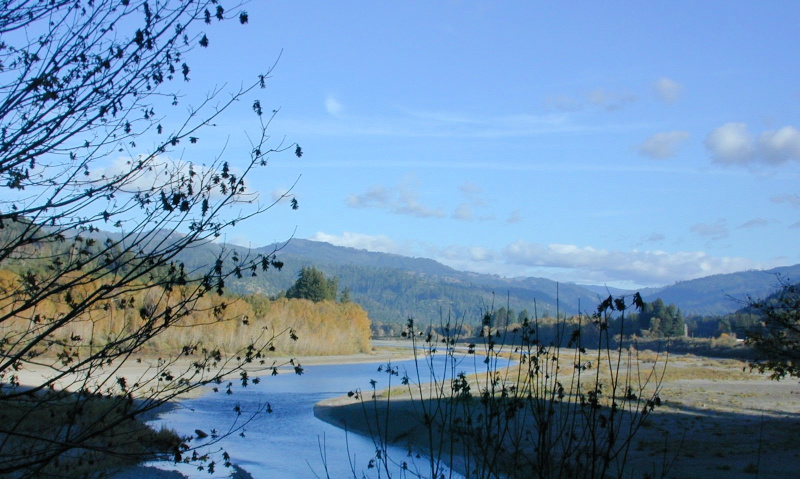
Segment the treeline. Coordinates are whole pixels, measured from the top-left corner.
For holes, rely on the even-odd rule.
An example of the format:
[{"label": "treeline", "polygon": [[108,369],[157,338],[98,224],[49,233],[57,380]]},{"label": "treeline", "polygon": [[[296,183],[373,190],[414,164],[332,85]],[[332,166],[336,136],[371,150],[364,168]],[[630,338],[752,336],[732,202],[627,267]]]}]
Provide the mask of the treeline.
[{"label": "treeline", "polygon": [[[272,297],[283,295],[295,283],[300,267],[313,267],[323,272],[326,276],[338,278],[339,295],[348,289],[350,299],[361,305],[368,313],[372,321],[402,325],[408,317],[423,318],[427,321],[435,321],[444,316],[479,318],[481,311],[494,305],[508,302],[533,311],[535,302],[540,315],[555,315],[557,291],[555,282],[523,288],[516,282],[494,278],[494,284],[484,284],[485,279],[466,273],[454,272],[452,276],[442,276],[390,267],[327,263],[323,260],[319,262],[310,262],[308,258],[280,252],[278,257],[288,265],[281,271],[270,271],[270,274],[231,280],[228,285],[232,290],[242,294],[260,293]],[[561,311],[574,315],[580,308],[591,307],[597,304],[597,297],[574,285],[560,285]],[[181,258],[189,268],[194,258]]]},{"label": "treeline", "polygon": [[[502,336],[511,334],[525,323],[533,323],[543,343],[561,342],[560,338],[580,328],[584,340],[591,342],[600,337],[591,314],[564,316],[557,317],[549,314],[532,314],[526,307],[518,312],[509,307],[502,306],[494,310],[486,309],[483,314],[473,318],[452,318],[449,322],[451,328],[458,328],[449,332],[463,338],[474,338],[491,330],[493,334]],[[617,317],[605,323],[612,336],[636,337],[649,339],[681,337],[685,335],[685,320],[680,309],[673,304],[667,305],[659,298],[652,302],[645,302],[640,312],[629,311],[625,318]],[[392,337],[402,333],[404,326],[394,323],[377,322],[372,324],[372,332],[375,337]],[[445,335],[443,323],[447,324],[446,320],[431,323],[430,331]]]},{"label": "treeline", "polygon": [[708,315],[704,316],[696,316],[687,318],[687,322],[690,336],[694,337],[717,338],[726,336],[730,336],[738,338],[746,338],[749,332],[761,325],[762,319],[760,314],[748,311],[745,307],[745,309],[730,314],[719,316]]},{"label": "treeline", "polygon": [[[149,326],[149,320],[172,307],[179,320],[151,341],[139,348],[142,352],[165,353],[179,353],[187,348],[203,348],[233,353],[251,344],[271,340],[275,355],[328,355],[366,352],[370,350],[370,322],[366,312],[355,303],[342,303],[326,300],[315,302],[310,300],[282,298],[272,300],[262,295],[248,295],[237,297],[207,294],[200,297],[187,307],[178,307],[186,293],[180,286],[167,289],[142,284],[142,288],[110,301],[100,302],[66,326],[53,330],[39,348],[33,348],[28,353],[29,358],[46,353],[63,356],[66,362],[72,356],[102,345],[115,344],[121,349],[131,345],[121,343],[132,331]],[[101,281],[88,281],[63,293],[40,301],[32,308],[16,311],[12,320],[0,324],[0,336],[4,339],[0,352],[17,347],[16,342],[37,331],[44,333],[71,309],[73,304],[105,287]],[[8,270],[0,270],[0,309],[5,313],[12,313],[22,302],[26,289],[31,287],[21,275]]]}]

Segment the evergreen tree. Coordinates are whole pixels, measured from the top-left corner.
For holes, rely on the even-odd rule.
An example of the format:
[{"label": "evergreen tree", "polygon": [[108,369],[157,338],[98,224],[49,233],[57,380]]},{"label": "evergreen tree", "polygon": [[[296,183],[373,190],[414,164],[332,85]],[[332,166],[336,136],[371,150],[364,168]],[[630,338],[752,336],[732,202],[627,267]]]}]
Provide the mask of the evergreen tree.
[{"label": "evergreen tree", "polygon": [[649,303],[645,303],[637,318],[638,330],[653,336],[664,337],[682,336],[684,333],[684,327],[685,321],[680,310],[674,304],[666,305],[660,297],[654,301]]},{"label": "evergreen tree", "polygon": [[287,290],[286,295],[287,298],[308,299],[317,302],[325,300],[336,300],[338,289],[338,278],[333,278],[327,279],[321,271],[313,267],[303,267],[300,272],[297,280],[294,285]]},{"label": "evergreen tree", "polygon": [[347,303],[351,302],[350,291],[349,287],[345,287],[341,294],[340,299],[340,303]]}]

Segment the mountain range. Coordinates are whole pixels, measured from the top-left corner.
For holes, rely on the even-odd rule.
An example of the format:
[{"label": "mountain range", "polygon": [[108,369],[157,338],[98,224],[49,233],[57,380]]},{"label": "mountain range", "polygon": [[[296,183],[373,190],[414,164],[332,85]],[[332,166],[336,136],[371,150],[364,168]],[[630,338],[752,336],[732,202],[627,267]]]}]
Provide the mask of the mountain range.
[{"label": "mountain range", "polygon": [[[230,282],[229,288],[239,294],[259,293],[271,296],[278,295],[292,285],[302,267],[313,266],[330,276],[337,276],[339,290],[348,289],[351,299],[364,307],[373,321],[396,323],[403,322],[410,317],[435,322],[447,317],[464,319],[468,322],[478,322],[486,311],[504,307],[518,312],[526,309],[531,316],[535,313],[540,316],[594,311],[599,301],[611,294],[616,296],[635,292],[597,285],[582,285],[571,283],[560,283],[544,278],[523,277],[511,278],[456,270],[430,259],[408,257],[395,254],[373,252],[302,239],[293,239],[284,245],[271,245],[254,249],[250,253],[270,253],[278,248],[278,257],[285,265],[281,271],[272,270],[254,277],[247,277]],[[765,297],[779,287],[779,277],[800,278],[800,264],[763,271],[746,271],[683,281],[667,286],[639,290],[644,299],[650,301],[660,298],[668,304],[673,303],[686,315],[719,315],[737,311],[747,297]],[[222,245],[207,244],[188,252],[182,259],[188,266],[208,264]],[[245,249],[225,244],[224,248],[245,254]]]}]

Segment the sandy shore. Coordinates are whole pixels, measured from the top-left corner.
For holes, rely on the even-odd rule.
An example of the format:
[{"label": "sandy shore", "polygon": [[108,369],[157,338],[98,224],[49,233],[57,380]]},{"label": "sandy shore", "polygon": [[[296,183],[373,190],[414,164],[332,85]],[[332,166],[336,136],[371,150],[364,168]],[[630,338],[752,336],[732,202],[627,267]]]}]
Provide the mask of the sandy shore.
[{"label": "sandy shore", "polygon": [[[291,373],[296,365],[306,366],[373,362],[377,363],[410,359],[413,355],[405,342],[398,341],[374,341],[372,352],[337,356],[311,356],[287,357],[277,356],[265,359],[265,366],[250,366],[246,368],[251,378],[272,373],[271,365],[278,365],[280,370],[285,374]],[[152,355],[133,356],[126,361],[105,367],[102,371],[97,371],[93,378],[93,387],[101,390],[117,387],[117,378],[124,377],[129,385],[137,383],[157,387],[159,383],[158,377],[166,371],[176,375],[193,370],[191,359],[180,359],[167,365],[160,359]],[[145,477],[159,479],[179,479],[185,477],[178,472],[161,470],[153,467],[139,465],[125,468],[109,476],[114,479],[129,479]],[[44,363],[39,365],[29,364],[14,373],[19,384],[24,387],[33,387],[54,376],[58,372]],[[78,378],[66,376],[55,384],[56,389],[75,390],[83,384]],[[207,394],[212,386],[205,386],[193,390],[175,399],[179,400],[191,398]],[[230,477],[237,479],[247,479],[251,477],[244,469],[235,466]],[[167,403],[158,410],[148,413],[144,420],[154,417],[169,408],[174,407],[174,403]],[[238,372],[230,379],[239,379]],[[294,361],[294,365],[289,363],[290,359]]]},{"label": "sandy shore", "polygon": [[[687,355],[672,357],[669,368],[673,368],[662,384],[661,396],[665,404],[648,417],[634,437],[626,461],[626,476],[641,477],[646,473],[658,478],[663,470],[667,478],[706,477],[740,479],[757,477],[797,478],[800,461],[800,447],[796,440],[800,435],[800,406],[797,399],[800,387],[795,380],[776,382],[755,374],[743,372],[741,362],[734,360],[718,360]],[[462,473],[470,468],[463,458],[444,449],[449,441],[435,435],[431,437],[423,424],[421,404],[402,391],[393,391],[390,402],[379,392],[378,406],[373,406],[371,398],[365,398],[365,403],[346,396],[324,400],[316,405],[314,413],[320,419],[351,432],[369,436],[380,434],[394,444],[425,455],[438,454],[456,470]]]},{"label": "sandy shore", "polygon": [[[797,477],[796,465],[800,463],[800,448],[795,441],[800,435],[798,394],[800,389],[796,381],[773,382],[756,375],[742,372],[742,364],[734,360],[715,360],[688,355],[672,357],[662,388],[662,395],[665,405],[652,414],[634,438],[628,461],[629,469],[636,477],[668,467],[667,477],[689,477],[752,478],[756,469],[761,477]],[[369,436],[377,432],[394,444],[427,456],[437,456],[461,473],[470,468],[460,456],[442,448],[450,441],[429,434],[422,420],[424,413],[420,404],[400,389],[394,389],[390,402],[379,395],[378,408],[365,412],[362,402],[346,396],[324,400],[315,406],[314,413],[319,419],[351,432]],[[405,341],[375,341],[373,352],[343,356],[297,357],[294,362],[303,366],[371,362],[393,362],[414,357]],[[150,379],[161,371],[157,357],[133,358],[117,368],[109,368],[106,373],[111,384],[117,376],[125,376],[129,381]],[[153,477],[159,479],[180,479],[179,473],[142,466],[135,466],[121,471],[112,478]],[[35,385],[53,371],[45,367],[28,367],[16,373],[22,385]],[[268,364],[285,364],[290,358],[269,358]],[[178,362],[170,367],[176,370],[190,366],[190,361]],[[267,374],[271,371],[253,369],[251,375]],[[190,396],[205,394],[207,390],[199,387]],[[234,477],[247,477],[246,472],[238,468]],[[282,366],[288,373],[292,365]]]},{"label": "sandy shore", "polygon": [[[280,371],[290,371],[295,367],[288,361],[293,360],[295,364],[303,366],[373,362],[384,362],[411,359],[413,355],[405,342],[399,341],[373,341],[373,350],[368,353],[358,353],[349,355],[327,356],[277,356],[264,358],[264,364],[252,364],[245,367],[251,377],[267,375],[272,372],[271,365],[277,365]],[[131,356],[124,362],[118,360],[93,374],[92,384],[101,389],[115,387],[118,377],[124,377],[129,385],[136,384],[153,384],[158,382],[158,376],[167,371],[176,376],[193,370],[192,357],[184,357],[165,364],[162,358],[152,355]],[[30,387],[42,384],[45,380],[56,377],[57,371],[46,364],[46,360],[42,360],[42,364],[26,363],[23,368],[15,372],[16,379],[22,386]],[[77,376],[66,376],[55,383],[55,390],[74,390],[83,384]],[[193,397],[204,394],[206,390],[201,388],[191,391],[188,395],[180,398]],[[238,371],[231,377],[238,378]]]}]

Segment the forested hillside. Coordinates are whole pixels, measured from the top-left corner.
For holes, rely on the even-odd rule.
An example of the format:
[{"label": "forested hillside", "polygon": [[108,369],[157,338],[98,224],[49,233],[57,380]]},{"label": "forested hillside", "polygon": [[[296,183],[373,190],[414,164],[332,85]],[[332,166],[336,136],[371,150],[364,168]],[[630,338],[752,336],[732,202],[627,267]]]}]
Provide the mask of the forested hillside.
[{"label": "forested hillside", "polygon": [[781,267],[765,271],[746,271],[730,274],[715,275],[693,280],[683,281],[663,288],[659,288],[650,293],[643,291],[642,296],[650,302],[660,297],[665,303],[673,303],[679,306],[685,313],[695,315],[719,315],[732,313],[742,307],[742,301],[746,300],[748,295],[757,298],[766,297],[781,287],[778,276],[792,280],[800,279],[800,265]]},{"label": "forested hillside", "polygon": [[[458,271],[429,259],[405,257],[401,255],[371,252],[300,239],[293,239],[284,245],[272,245],[252,250],[251,254],[267,254],[278,248],[277,256],[284,266],[280,271],[273,269],[267,274],[233,280],[229,285],[233,291],[241,293],[259,293],[271,296],[280,295],[294,283],[301,268],[313,265],[329,276],[338,277],[340,290],[348,287],[352,300],[362,305],[373,321],[400,323],[411,317],[434,322],[449,314],[458,317],[466,316],[467,322],[478,322],[483,312],[508,305],[518,311],[525,309],[540,316],[554,316],[557,309],[567,315],[593,311],[601,298],[633,292],[612,288],[561,283],[543,278],[504,278],[499,276]],[[775,290],[778,284],[776,273],[791,277],[800,277],[800,265],[766,271],[748,271],[679,282],[665,287],[642,289],[644,300],[653,301],[660,297],[667,304],[674,304],[687,315],[732,313],[741,306],[733,298],[742,298],[746,295],[764,296]],[[182,258],[189,266],[211,260],[222,246],[211,244],[194,250]],[[227,245],[230,250],[245,254],[243,248]]]},{"label": "forested hillside", "polygon": [[[302,267],[314,266],[329,276],[338,278],[340,290],[348,287],[352,301],[359,303],[367,310],[372,321],[401,323],[410,317],[435,322],[449,314],[457,318],[466,317],[467,321],[477,323],[487,309],[495,309],[508,303],[516,310],[527,309],[542,316],[554,316],[558,310],[565,314],[576,314],[579,308],[590,311],[596,306],[598,295],[582,287],[571,284],[559,284],[550,280],[538,278],[509,279],[496,276],[458,271],[428,259],[403,257],[398,255],[371,252],[294,238],[277,253],[285,267],[280,271],[272,270],[267,274],[251,278],[246,276],[229,284],[232,290],[242,293],[258,293],[270,296],[279,295],[291,287]],[[190,264],[213,257],[220,245],[209,245],[209,252],[184,256],[183,260]],[[254,250],[253,254],[271,252],[276,244]],[[229,247],[244,254],[238,247]]]}]

